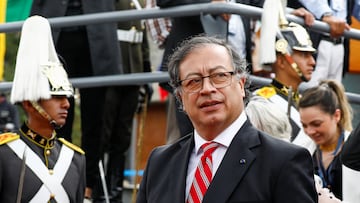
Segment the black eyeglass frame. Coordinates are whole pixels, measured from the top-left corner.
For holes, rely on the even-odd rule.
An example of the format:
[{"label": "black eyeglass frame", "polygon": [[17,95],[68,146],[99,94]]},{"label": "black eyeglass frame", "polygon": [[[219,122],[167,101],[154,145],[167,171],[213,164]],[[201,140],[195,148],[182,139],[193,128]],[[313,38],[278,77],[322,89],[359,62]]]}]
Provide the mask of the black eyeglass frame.
[{"label": "black eyeglass frame", "polygon": [[[203,82],[205,78],[209,78],[209,79],[211,83],[216,89],[220,89],[228,86],[231,85],[232,77],[235,73],[235,71],[224,71],[222,72],[218,72],[205,76],[198,76],[184,79],[177,82],[178,87],[179,87],[183,90],[188,93],[195,93],[200,92],[203,86]],[[199,79],[201,80],[201,84],[199,89],[195,91],[192,91],[188,89],[184,88],[185,87],[181,84],[185,81],[189,80],[193,80],[195,79]],[[220,74],[224,74],[226,75],[226,80],[222,81],[224,82],[228,82],[228,84],[226,84],[224,83],[224,86],[217,86],[217,83],[214,83],[212,79],[217,76],[222,75]],[[230,74],[229,76],[228,76],[225,74]]]}]

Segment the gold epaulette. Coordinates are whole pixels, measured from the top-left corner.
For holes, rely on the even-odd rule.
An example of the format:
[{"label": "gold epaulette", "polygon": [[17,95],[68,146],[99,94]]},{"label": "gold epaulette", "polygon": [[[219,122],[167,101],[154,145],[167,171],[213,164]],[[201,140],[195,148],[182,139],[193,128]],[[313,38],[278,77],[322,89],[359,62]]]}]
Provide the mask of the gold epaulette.
[{"label": "gold epaulette", "polygon": [[260,89],[257,92],[256,90],[256,94],[258,94],[258,95],[263,97],[267,99],[275,95],[276,95],[276,91],[273,87],[269,87],[267,86],[265,87],[264,87]]},{"label": "gold epaulette", "polygon": [[75,151],[77,151],[79,153],[84,155],[85,153],[81,148],[64,139],[65,138],[58,138],[58,140],[67,146]]},{"label": "gold epaulette", "polygon": [[11,133],[10,132],[6,133],[0,134],[0,145],[2,145],[12,141],[20,138],[21,137],[17,134],[15,133]]}]

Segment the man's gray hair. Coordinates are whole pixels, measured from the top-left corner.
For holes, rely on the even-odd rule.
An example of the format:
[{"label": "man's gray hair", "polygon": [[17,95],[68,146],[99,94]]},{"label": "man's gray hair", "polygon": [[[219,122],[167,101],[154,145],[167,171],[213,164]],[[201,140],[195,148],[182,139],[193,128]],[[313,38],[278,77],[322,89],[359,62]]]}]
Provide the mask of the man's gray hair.
[{"label": "man's gray hair", "polygon": [[251,123],[257,128],[262,131],[263,131],[272,136],[286,141],[290,141],[292,127],[287,116],[285,112],[281,111],[275,104],[262,97],[258,96],[253,96],[250,100],[245,109],[245,111]]}]

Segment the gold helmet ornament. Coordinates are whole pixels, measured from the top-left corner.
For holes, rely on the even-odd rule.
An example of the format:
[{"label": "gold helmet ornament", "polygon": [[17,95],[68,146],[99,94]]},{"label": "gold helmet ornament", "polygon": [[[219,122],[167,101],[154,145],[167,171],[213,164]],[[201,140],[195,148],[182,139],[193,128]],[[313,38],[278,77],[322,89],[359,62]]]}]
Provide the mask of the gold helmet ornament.
[{"label": "gold helmet ornament", "polygon": [[275,50],[284,54],[287,53],[284,51],[288,51],[290,55],[294,49],[295,50],[305,52],[314,52],[317,50],[312,46],[312,42],[308,33],[305,28],[298,24],[293,22],[292,22],[287,25],[288,26],[283,26],[280,30],[280,35],[277,36],[277,40],[275,44]]},{"label": "gold helmet ornament", "polygon": [[73,95],[73,88],[64,69],[62,64],[59,59],[54,46],[50,25],[47,19],[40,16],[31,16],[24,21],[21,32],[21,36],[16,60],[15,73],[11,93],[11,102],[14,103],[25,101],[37,101],[41,99],[50,99],[52,95],[72,97]]}]

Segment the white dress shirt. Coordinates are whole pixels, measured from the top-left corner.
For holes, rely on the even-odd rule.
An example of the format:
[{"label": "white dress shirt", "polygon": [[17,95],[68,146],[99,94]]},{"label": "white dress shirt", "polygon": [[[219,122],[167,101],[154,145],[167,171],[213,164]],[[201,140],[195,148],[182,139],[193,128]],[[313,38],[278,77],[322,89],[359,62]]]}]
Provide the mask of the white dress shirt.
[{"label": "white dress shirt", "polygon": [[[247,119],[245,112],[243,111],[237,119],[227,128],[216,137],[213,141],[220,144],[220,145],[212,154],[213,167],[212,172],[213,178],[229,146],[236,134],[243,125]],[[186,199],[188,197],[191,185],[192,184],[196,169],[203,153],[203,151],[199,148],[205,143],[209,141],[204,140],[195,129],[194,134],[195,146],[191,154],[189,161],[187,174],[186,181]]]}]

